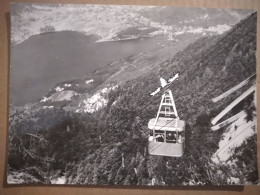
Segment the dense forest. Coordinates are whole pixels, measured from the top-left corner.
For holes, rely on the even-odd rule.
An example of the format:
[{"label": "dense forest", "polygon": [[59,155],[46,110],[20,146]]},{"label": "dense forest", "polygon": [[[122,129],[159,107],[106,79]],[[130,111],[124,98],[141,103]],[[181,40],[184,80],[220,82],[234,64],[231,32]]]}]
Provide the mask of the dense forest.
[{"label": "dense forest", "polygon": [[[40,103],[18,108],[11,108],[10,115],[8,169],[9,176],[26,183],[33,183],[50,184],[54,180],[61,177],[65,178],[66,184],[113,185],[221,185],[234,184],[231,177],[240,179],[235,184],[258,183],[256,148],[256,134],[244,141],[242,145],[236,148],[232,158],[235,162],[231,165],[224,163],[215,163],[210,159],[218,147],[218,143],[225,128],[215,132],[210,130],[210,120],[244,91],[249,85],[242,88],[220,102],[214,104],[211,99],[221,94],[250,76],[256,72],[256,12],[234,26],[230,31],[218,36],[206,36],[189,45],[182,51],[160,63],[145,74],[127,81],[108,93],[108,103],[104,108],[92,113],[76,113],[64,108],[67,103],[50,110],[42,108]],[[184,156],[180,158],[153,156],[149,155],[147,147],[149,131],[147,127],[148,121],[156,116],[161,96],[150,97],[149,93],[157,87],[161,76],[168,79],[176,72],[180,72],[180,78],[175,82],[171,86],[180,118],[186,122],[186,135]],[[239,109],[248,107],[253,98],[249,96],[232,110],[228,115],[232,116]],[[251,108],[250,112],[256,108]]]}]

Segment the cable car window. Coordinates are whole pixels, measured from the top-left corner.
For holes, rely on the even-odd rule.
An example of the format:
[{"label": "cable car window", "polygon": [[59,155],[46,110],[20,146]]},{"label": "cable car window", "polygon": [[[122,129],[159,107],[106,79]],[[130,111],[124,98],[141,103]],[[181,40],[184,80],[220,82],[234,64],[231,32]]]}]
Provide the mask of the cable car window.
[{"label": "cable car window", "polygon": [[166,142],[169,143],[176,143],[176,140],[177,136],[176,132],[166,132]]},{"label": "cable car window", "polygon": [[155,133],[154,138],[156,142],[164,142],[165,138],[165,134],[164,131],[158,130],[156,130]]},{"label": "cable car window", "polygon": [[178,132],[177,141],[177,143],[183,143],[185,139],[184,132]]}]

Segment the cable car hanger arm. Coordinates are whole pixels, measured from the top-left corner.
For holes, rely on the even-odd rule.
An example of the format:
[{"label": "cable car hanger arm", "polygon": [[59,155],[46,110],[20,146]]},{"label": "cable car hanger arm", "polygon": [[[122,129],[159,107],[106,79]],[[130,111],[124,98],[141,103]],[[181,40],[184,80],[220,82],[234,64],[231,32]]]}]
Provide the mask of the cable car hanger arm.
[{"label": "cable car hanger arm", "polygon": [[168,90],[171,85],[171,84],[173,81],[178,79],[179,78],[179,74],[181,73],[178,72],[166,82],[166,80],[161,77],[160,79],[161,85],[162,86],[159,86],[156,90],[149,94],[150,96],[154,96],[162,91],[162,95],[163,94]]}]

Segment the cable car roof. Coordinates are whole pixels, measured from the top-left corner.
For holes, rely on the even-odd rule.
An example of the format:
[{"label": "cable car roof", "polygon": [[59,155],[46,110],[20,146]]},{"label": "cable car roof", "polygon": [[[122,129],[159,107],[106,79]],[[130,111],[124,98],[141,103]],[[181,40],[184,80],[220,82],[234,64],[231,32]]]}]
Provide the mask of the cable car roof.
[{"label": "cable car roof", "polygon": [[172,118],[160,117],[159,117],[155,126],[154,126],[156,118],[151,119],[148,124],[148,128],[152,130],[160,130],[165,131],[163,130],[170,131],[184,131],[185,127],[185,122],[182,120],[178,120],[177,127],[176,126],[177,119]]}]

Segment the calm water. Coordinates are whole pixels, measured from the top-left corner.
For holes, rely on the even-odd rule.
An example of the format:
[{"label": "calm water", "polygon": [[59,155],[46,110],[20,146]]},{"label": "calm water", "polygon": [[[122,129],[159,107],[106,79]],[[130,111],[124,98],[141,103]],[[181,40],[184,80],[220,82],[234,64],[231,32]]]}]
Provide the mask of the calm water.
[{"label": "calm water", "polygon": [[43,96],[58,82],[75,78],[79,78],[94,71],[100,67],[119,59],[148,50],[158,48],[158,42],[163,42],[167,41],[161,37],[149,38],[142,38],[130,40],[107,42],[95,42],[94,38],[90,36],[86,36],[77,32],[57,32],[55,33],[49,33],[41,35],[34,35],[27,40],[11,49],[10,93],[11,103],[17,104],[17,105],[35,101]]}]

